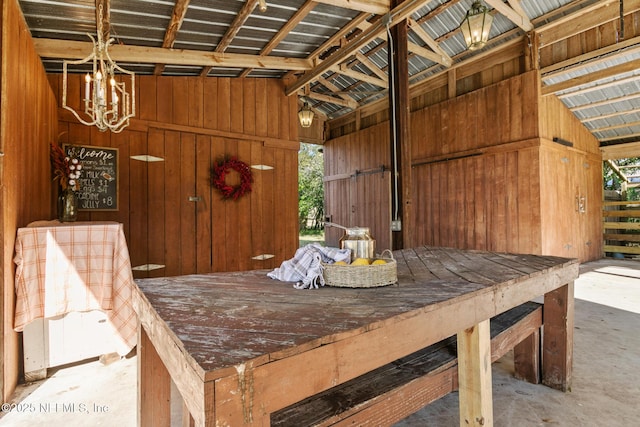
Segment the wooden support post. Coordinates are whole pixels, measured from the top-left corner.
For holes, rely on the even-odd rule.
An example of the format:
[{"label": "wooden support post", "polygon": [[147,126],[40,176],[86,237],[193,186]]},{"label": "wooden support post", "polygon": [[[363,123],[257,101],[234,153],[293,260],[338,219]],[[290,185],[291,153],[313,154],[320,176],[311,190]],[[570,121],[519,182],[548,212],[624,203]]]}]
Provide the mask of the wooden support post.
[{"label": "wooden support post", "polygon": [[544,298],[543,315],[544,324],[543,328],[543,340],[542,383],[548,386],[565,392],[570,390],[572,376],[574,317],[574,281],[564,286],[546,294]]},{"label": "wooden support post", "polygon": [[525,44],[524,49],[525,69],[528,71],[540,69],[540,56],[539,52],[540,48],[540,38],[539,34],[534,31],[529,31],[524,39]]},{"label": "wooden support post", "polygon": [[533,384],[538,384],[540,381],[540,366],[541,362],[540,357],[540,342],[541,338],[539,330],[536,331],[523,340],[513,348],[515,377],[521,380],[527,381]]},{"label": "wooden support post", "polygon": [[171,424],[170,403],[171,395],[171,379],[169,374],[143,327],[139,324],[138,329],[138,346],[137,346],[138,358],[138,427],[169,427]]},{"label": "wooden support post", "polygon": [[471,328],[457,334],[458,367],[460,426],[475,426],[489,427],[493,425],[492,385],[491,360],[490,320],[487,319]]},{"label": "wooden support post", "polygon": [[[389,73],[390,103],[391,162],[392,176],[392,220],[401,219],[402,223],[402,230],[392,232],[392,249],[399,249],[411,246],[413,229],[411,225],[410,209],[412,184],[411,177],[410,104],[409,100],[408,41],[408,22],[406,18],[390,29],[392,40],[389,40],[389,57],[389,62],[393,71]],[[391,0],[391,9],[401,4],[404,0]],[[395,180],[397,176],[397,187]]]}]

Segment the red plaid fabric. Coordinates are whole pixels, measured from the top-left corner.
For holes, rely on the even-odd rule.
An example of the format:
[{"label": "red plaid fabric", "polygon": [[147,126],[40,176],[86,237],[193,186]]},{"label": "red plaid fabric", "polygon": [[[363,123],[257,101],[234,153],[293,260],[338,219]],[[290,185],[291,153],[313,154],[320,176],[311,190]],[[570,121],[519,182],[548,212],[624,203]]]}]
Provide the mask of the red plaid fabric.
[{"label": "red plaid fabric", "polygon": [[16,304],[14,330],[21,332],[25,325],[37,318],[49,318],[75,311],[103,310],[114,328],[118,331],[117,346],[119,354],[127,354],[135,345],[137,338],[137,318],[130,301],[134,284],[128,249],[121,223],[75,223],[71,225],[56,222],[35,223],[26,228],[20,228],[17,235],[14,261],[16,265]]}]

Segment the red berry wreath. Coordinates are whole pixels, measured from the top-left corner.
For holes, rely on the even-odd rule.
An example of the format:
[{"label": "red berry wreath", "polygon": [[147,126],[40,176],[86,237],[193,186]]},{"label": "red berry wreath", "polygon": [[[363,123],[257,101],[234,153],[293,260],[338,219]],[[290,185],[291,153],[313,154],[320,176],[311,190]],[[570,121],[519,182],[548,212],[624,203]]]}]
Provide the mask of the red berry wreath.
[{"label": "red berry wreath", "polygon": [[[220,161],[212,166],[211,171],[211,183],[222,195],[224,199],[231,199],[236,200],[252,190],[253,175],[250,166],[234,157],[230,157]],[[226,175],[232,170],[236,171],[240,176],[240,184],[235,186],[228,185],[226,182]]]}]

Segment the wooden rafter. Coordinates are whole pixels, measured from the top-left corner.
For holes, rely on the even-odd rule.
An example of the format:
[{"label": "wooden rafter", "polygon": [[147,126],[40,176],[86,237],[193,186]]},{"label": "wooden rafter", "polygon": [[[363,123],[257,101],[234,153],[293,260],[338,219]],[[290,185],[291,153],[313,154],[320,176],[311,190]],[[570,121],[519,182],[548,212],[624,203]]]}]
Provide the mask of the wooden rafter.
[{"label": "wooden rafter", "polygon": [[339,99],[329,95],[320,94],[315,92],[310,91],[305,93],[306,92],[301,91],[300,95],[305,96],[309,98],[324,102],[332,103],[333,104],[354,109],[357,108],[358,104],[355,100],[351,100]]},{"label": "wooden rafter", "polygon": [[[624,117],[632,114],[636,114],[640,113],[640,108],[631,108],[633,109],[628,109],[614,112],[606,114],[601,114],[594,116],[590,116],[589,118],[580,120],[583,124],[599,120],[615,117]],[[624,123],[621,127],[631,126],[632,124]],[[604,128],[598,128],[600,130]],[[610,100],[607,101],[611,102]]]},{"label": "wooden rafter", "polygon": [[357,51],[355,58],[359,61],[366,67],[374,73],[379,78],[386,81],[388,78],[387,74],[372,61],[365,55]]},{"label": "wooden rafter", "polygon": [[504,3],[503,4],[503,0],[484,0],[487,4],[493,7],[497,11],[515,24],[519,27],[526,32],[533,30],[533,25],[529,19],[526,14],[522,13],[522,9],[520,7],[520,11],[515,10]]},{"label": "wooden rafter", "polygon": [[358,80],[365,82],[384,88],[388,88],[388,83],[386,79],[384,80],[375,76],[373,76],[354,70],[350,68],[344,64],[340,64],[342,65],[330,68],[330,70],[336,73],[344,75],[352,78]]},{"label": "wooden rafter", "polygon": [[[247,0],[242,8],[216,47],[215,52],[224,53],[230,44],[250,16],[253,11],[258,4],[258,0]],[[204,67],[201,73],[203,77],[207,75],[213,67],[209,66],[210,67]]]},{"label": "wooden rafter", "polygon": [[349,101],[354,101],[354,99],[350,96],[341,92],[340,89],[336,85],[320,76],[319,80],[317,81],[329,89],[332,93],[337,95],[344,100]]},{"label": "wooden rafter", "polygon": [[382,15],[389,12],[390,8],[390,0],[314,0],[317,2],[331,5],[339,7],[373,14]]},{"label": "wooden rafter", "polygon": [[574,72],[595,65],[631,54],[640,51],[640,36],[627,40],[577,56],[571,58],[567,60],[556,63],[541,69],[542,78],[551,78],[566,73],[569,68]]},{"label": "wooden rafter", "polygon": [[[542,94],[547,95],[567,90],[612,77],[637,70],[640,66],[640,60],[634,60],[622,64],[574,78],[555,84],[542,87]],[[594,90],[601,89],[611,84],[619,84],[619,82],[613,82],[600,85],[594,86]],[[572,96],[576,94],[572,92],[573,93],[562,94],[568,96]],[[634,76],[637,80],[640,77]]]},{"label": "wooden rafter", "polygon": [[[190,0],[177,0],[174,6],[169,24],[165,33],[162,47],[166,49],[172,48],[187,11]],[[159,63],[155,65],[154,74],[157,75],[161,75],[165,67],[165,64]]]},{"label": "wooden rafter", "polygon": [[633,94],[626,94],[619,97],[611,98],[602,101],[590,103],[573,107],[570,108],[570,111],[574,112],[586,109],[596,108],[624,101],[629,101],[633,100],[640,99],[640,93],[635,93]]},{"label": "wooden rafter", "polygon": [[[114,61],[118,61],[151,64],[161,63],[179,65],[205,66],[241,68],[260,68],[276,70],[296,70],[303,71],[312,69],[312,64],[308,59],[303,59],[269,56],[261,56],[241,54],[208,52],[179,49],[170,49],[125,45],[113,45],[110,49],[110,56]],[[81,59],[86,56],[86,52],[91,51],[92,47],[91,43],[83,42],[36,38],[33,43],[39,56],[46,58],[73,59]]]},{"label": "wooden rafter", "polygon": [[[452,64],[452,60],[450,56],[439,46],[438,42],[425,31],[414,19],[410,18],[408,21],[410,29],[422,40],[430,47],[434,54],[433,58],[428,58],[449,68]],[[419,55],[418,51],[413,53],[415,53]]]},{"label": "wooden rafter", "polygon": [[[619,0],[600,0],[589,6],[583,8],[576,12],[555,20],[545,25],[543,29],[537,29],[537,31],[544,32],[544,36],[541,40],[541,47],[549,45],[576,35],[589,29],[594,28],[606,23],[620,18],[619,7],[618,9]],[[640,9],[640,0],[625,0],[625,14],[631,13]]]},{"label": "wooden rafter", "polygon": [[[260,55],[269,55],[287,36],[313,9],[317,3],[313,0],[308,0],[287,22],[260,52]],[[248,69],[243,72],[242,77],[246,76],[252,71]]]},{"label": "wooden rafter", "polygon": [[[320,75],[337,65],[352,57],[361,47],[373,40],[381,33],[386,31],[386,24],[381,20],[377,20],[370,28],[359,35],[352,41],[318,65],[310,72],[307,73],[291,84],[286,87],[286,94],[289,95],[296,92],[300,88],[314,80]],[[413,13],[425,4],[428,0],[407,0],[389,12],[388,18],[389,26],[394,26],[406,19]]]},{"label": "wooden rafter", "polygon": [[[620,129],[624,129],[630,127],[634,127],[640,125],[640,121],[636,121],[634,122],[624,123],[616,125],[612,125],[603,127],[599,127],[591,129],[589,129],[593,132],[600,132],[613,130]],[[629,114],[632,112],[628,112],[625,114]],[[638,110],[634,111],[637,112]],[[620,136],[617,137],[620,138]]]}]

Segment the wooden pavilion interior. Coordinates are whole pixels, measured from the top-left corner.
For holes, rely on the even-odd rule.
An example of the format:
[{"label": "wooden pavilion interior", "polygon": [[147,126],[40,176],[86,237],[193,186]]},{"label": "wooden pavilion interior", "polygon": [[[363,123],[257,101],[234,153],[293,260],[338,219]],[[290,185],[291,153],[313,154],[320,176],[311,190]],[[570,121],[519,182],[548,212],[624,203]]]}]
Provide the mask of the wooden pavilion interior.
[{"label": "wooden pavilion interior", "polygon": [[[0,281],[2,288],[0,339],[0,385],[6,402],[22,376],[20,335],[13,330],[15,266],[13,262],[16,230],[34,221],[55,218],[57,189],[51,178],[49,143],[117,148],[119,156],[118,211],[80,211],[80,221],[116,221],[123,224],[135,278],[273,268],[292,256],[298,246],[297,152],[301,141],[322,145],[325,162],[326,217],[329,221],[348,226],[369,226],[380,247],[398,249],[426,245],[562,256],[587,261],[602,258],[602,160],[637,157],[640,152],[640,0],[484,1],[495,19],[490,39],[485,48],[467,51],[458,26],[473,2],[464,0],[292,0],[260,1],[174,1],[76,0],[72,1],[2,0],[2,43],[0,149]],[[117,41],[111,48],[112,60],[136,73],[136,115],[122,133],[114,133],[81,124],[61,103],[65,89],[71,107],[80,109],[83,73],[70,74],[64,86],[61,61],[83,59],[92,49],[86,33],[96,33],[97,24]],[[235,201],[223,201],[210,183],[211,164],[230,155],[256,166],[252,193]],[[297,113],[305,101],[316,115],[310,128],[300,128]],[[340,230],[327,229],[326,244],[337,245]]]}]

